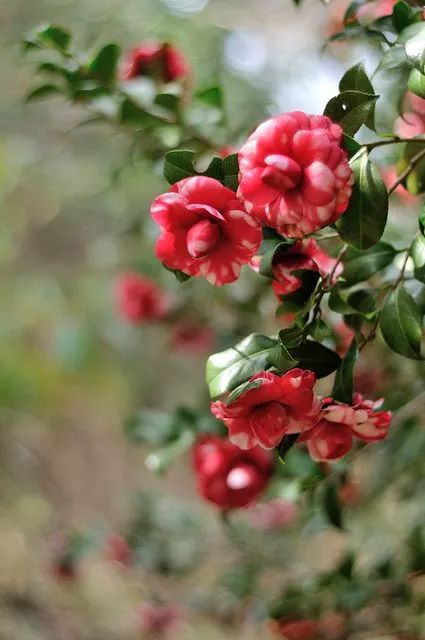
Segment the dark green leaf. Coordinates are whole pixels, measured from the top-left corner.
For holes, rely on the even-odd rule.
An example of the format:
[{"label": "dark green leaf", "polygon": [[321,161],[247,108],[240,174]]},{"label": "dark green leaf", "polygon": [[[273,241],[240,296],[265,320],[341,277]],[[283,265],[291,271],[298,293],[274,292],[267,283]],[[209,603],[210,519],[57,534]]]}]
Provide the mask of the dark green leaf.
[{"label": "dark green leaf", "polygon": [[352,405],[353,391],[353,377],[354,367],[359,355],[357,344],[354,338],[347,353],[343,359],[336,373],[333,389],[331,394],[334,400]]},{"label": "dark green leaf", "polygon": [[392,21],[395,28],[399,33],[403,31],[411,22],[415,17],[415,13],[411,7],[407,3],[403,1],[398,1],[395,5],[393,9],[392,17]]},{"label": "dark green leaf", "polygon": [[117,67],[120,55],[120,50],[119,46],[113,43],[110,43],[101,48],[90,63],[89,68],[90,75],[104,83],[108,84],[115,79]]},{"label": "dark green leaf", "polygon": [[421,354],[422,320],[419,310],[414,300],[401,283],[387,298],[381,314],[379,323],[382,334],[385,340],[392,350],[408,358],[416,360],[422,359]]},{"label": "dark green leaf", "polygon": [[320,342],[332,336],[332,331],[321,318],[317,318],[309,325],[309,335],[316,341]]},{"label": "dark green leaf", "polygon": [[214,158],[205,172],[198,172],[194,166],[194,162],[196,154],[192,151],[186,150],[174,150],[167,153],[165,157],[164,170],[164,176],[169,183],[173,184],[185,178],[197,175],[201,175],[211,177],[223,182],[224,180],[224,174],[222,166],[222,160],[219,158]]},{"label": "dark green leaf", "polygon": [[290,349],[299,345],[302,341],[302,329],[297,326],[292,327],[280,330],[278,338],[281,345],[285,346],[286,349]]},{"label": "dark green leaf", "polygon": [[256,373],[272,368],[278,363],[281,372],[292,367],[292,363],[287,363],[286,367],[282,366],[280,345],[277,340],[258,334],[252,334],[235,346],[219,353],[214,354],[207,360],[206,378],[211,398],[215,398],[234,389],[251,378]]},{"label": "dark green leaf", "polygon": [[345,133],[343,135],[343,145],[347,152],[350,158],[357,154],[357,152],[361,149],[361,145],[353,138]]},{"label": "dark green leaf", "polygon": [[341,361],[340,357],[332,350],[317,342],[309,340],[290,350],[290,354],[298,361],[298,366],[303,369],[312,371],[316,373],[317,377],[321,378],[329,375],[335,371],[339,366]]},{"label": "dark green leaf", "polygon": [[315,290],[320,279],[320,276],[318,272],[311,270],[295,270],[291,273],[302,280],[302,286],[293,293],[281,296],[282,303],[277,309],[276,314],[279,315],[290,312],[306,313],[311,309],[313,302]]},{"label": "dark green leaf", "polygon": [[190,279],[192,277],[191,276],[181,271],[172,269],[168,267],[163,263],[164,268],[173,273],[178,282],[183,283]]},{"label": "dark green leaf", "polygon": [[353,90],[374,95],[374,89],[368,77],[363,63],[358,63],[346,72],[340,82],[339,87],[340,92]]},{"label": "dark green leaf", "polygon": [[51,84],[43,84],[33,89],[26,97],[26,101],[29,102],[35,100],[47,98],[53,95],[64,94],[63,90],[59,87],[55,85]]},{"label": "dark green leaf", "polygon": [[177,95],[169,93],[160,93],[155,96],[154,102],[156,105],[173,113],[179,112],[178,111],[180,103],[180,99]]},{"label": "dark green leaf", "polygon": [[330,523],[338,529],[343,529],[342,507],[340,501],[338,487],[335,482],[328,482],[325,484],[323,500],[324,511]]},{"label": "dark green leaf", "polygon": [[348,209],[338,220],[336,224],[337,230],[344,241],[357,248],[363,250],[368,249],[379,241],[385,228],[388,212],[388,193],[379,171],[370,161],[366,153],[361,152],[351,160],[351,166],[354,172],[355,182]]},{"label": "dark green leaf", "polygon": [[413,260],[414,264],[414,274],[416,279],[425,284],[425,237],[419,233],[414,240],[412,244],[411,251],[411,256]]},{"label": "dark green leaf", "polygon": [[225,157],[222,162],[222,167],[224,174],[224,185],[236,192],[238,188],[239,184],[239,176],[238,178],[239,171],[238,154],[232,154]]},{"label": "dark green leaf", "polygon": [[131,99],[125,98],[122,103],[121,107],[120,120],[122,124],[130,125],[136,129],[144,129],[150,126],[160,124],[164,124],[164,121],[160,118],[148,112],[144,109],[135,104]]},{"label": "dark green leaf", "polygon": [[189,429],[196,430],[197,415],[191,410],[185,407],[179,407],[174,412],[170,413],[165,412],[154,409],[143,409],[133,416],[127,419],[124,425],[124,431],[128,439],[133,442],[140,443],[145,443],[153,445],[161,445],[166,444],[177,439],[183,429]]},{"label": "dark green leaf", "polygon": [[396,254],[395,250],[390,244],[383,242],[379,242],[366,251],[360,251],[354,248],[350,247],[347,252],[344,258],[344,270],[342,276],[346,285],[350,286],[368,279],[380,270],[388,266],[393,260]]},{"label": "dark green leaf", "polygon": [[62,52],[66,51],[69,46],[71,37],[68,31],[60,27],[52,25],[45,25],[40,27],[39,27],[29,36],[28,41],[33,42],[39,41],[43,46],[56,49]]},{"label": "dark green leaf", "polygon": [[358,313],[366,318],[371,319],[375,316],[377,311],[376,306],[376,300],[371,290],[367,289],[361,289],[353,292],[348,295],[347,300],[348,305],[353,309],[354,313]]},{"label": "dark green leaf", "polygon": [[341,92],[339,95],[331,99],[326,106],[324,111],[324,115],[328,116],[332,121],[338,123],[347,135],[353,136],[368,119],[372,112],[378,96],[372,94],[359,91],[350,90]]},{"label": "dark green leaf", "polygon": [[421,234],[425,236],[425,205],[422,205],[418,217],[418,221],[419,227]]}]

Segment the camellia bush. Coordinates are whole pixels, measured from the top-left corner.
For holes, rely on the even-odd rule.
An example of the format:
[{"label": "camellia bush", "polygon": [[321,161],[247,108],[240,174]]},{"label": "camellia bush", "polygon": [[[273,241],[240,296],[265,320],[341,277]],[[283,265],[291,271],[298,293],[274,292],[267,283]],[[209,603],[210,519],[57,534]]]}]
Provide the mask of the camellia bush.
[{"label": "camellia bush", "polygon": [[[171,42],[142,43],[124,54],[111,42],[89,56],[75,49],[70,32],[60,26],[44,25],[25,37],[24,48],[42,80],[28,94],[29,101],[56,95],[86,110],[87,122],[104,122],[127,133],[132,156],[141,157],[169,183],[150,205],[150,215],[157,232],[152,252],[182,287],[181,301],[171,303],[166,291],[146,274],[130,269],[119,275],[115,293],[121,315],[133,324],[169,324],[174,346],[184,353],[213,351],[217,318],[235,316],[232,342],[228,331],[223,348],[207,357],[206,382],[211,402],[198,409],[178,405],[172,413],[143,408],[124,424],[129,441],[148,445],[147,467],[161,473],[172,463],[187,464],[189,454],[199,495],[220,513],[224,529],[240,555],[225,585],[234,598],[232,612],[245,608],[253,593],[261,603],[257,616],[275,635],[291,640],[361,638],[423,639],[425,623],[423,576],[425,569],[423,510],[398,541],[400,556],[395,557],[384,548],[366,563],[358,561],[359,549],[355,547],[336,562],[334,570],[309,575],[282,575],[296,537],[289,535],[280,554],[281,530],[300,522],[322,522],[342,531],[355,527],[357,516],[367,534],[381,517],[376,506],[388,486],[396,486],[401,498],[418,497],[425,438],[417,401],[421,388],[405,389],[399,402],[406,365],[420,380],[425,299],[425,216],[421,196],[425,191],[425,24],[422,6],[412,1],[355,1],[340,18],[326,45],[335,53],[354,44],[373,48],[377,68],[368,75],[362,61],[347,69],[340,80],[338,96],[330,96],[323,113],[283,112],[245,125],[230,134],[226,127],[226,98],[222,86],[195,87],[190,62]],[[125,566],[137,560],[160,572],[190,570],[206,555],[198,525],[179,516],[165,524],[157,519],[156,506],[146,498],[137,504],[127,533],[107,541],[110,555]],[[160,637],[178,623],[181,613],[172,604],[144,603],[140,629],[149,637]],[[66,541],[57,557],[56,573],[70,579],[84,545],[79,538]],[[249,272],[252,283],[248,297],[220,293],[240,278],[241,271]],[[166,546],[174,536],[185,541],[193,551],[179,561]],[[394,398],[380,383],[385,362],[390,362]],[[200,304],[195,289],[184,291],[193,279],[208,281]],[[273,588],[261,587],[262,575],[273,568],[277,573]],[[265,317],[274,327],[267,336],[261,332]],[[355,478],[357,468],[366,480],[362,489]],[[362,521],[362,509],[372,517]]]}]

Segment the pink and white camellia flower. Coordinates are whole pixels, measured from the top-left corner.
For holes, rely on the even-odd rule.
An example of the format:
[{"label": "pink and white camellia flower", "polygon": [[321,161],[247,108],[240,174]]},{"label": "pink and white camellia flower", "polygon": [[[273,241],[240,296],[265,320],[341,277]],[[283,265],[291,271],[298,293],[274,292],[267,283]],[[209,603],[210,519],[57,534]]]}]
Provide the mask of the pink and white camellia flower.
[{"label": "pink and white camellia flower", "polygon": [[312,458],[317,461],[328,461],[340,459],[351,449],[354,437],[366,442],[372,442],[384,439],[387,435],[391,420],[391,411],[377,411],[382,404],[382,400],[376,402],[369,400],[364,400],[361,394],[355,392],[352,405],[336,402],[331,398],[327,398],[322,401],[322,407],[319,420],[315,426],[307,432],[302,434],[299,441],[306,441],[309,452]]},{"label": "pink and white camellia flower", "polygon": [[261,124],[248,139],[239,152],[240,182],[238,194],[245,202],[248,210],[268,225],[277,229],[283,236],[300,238],[336,221],[347,209],[354,179],[346,151],[341,147],[343,130],[326,116],[315,116],[296,111],[274,117]]},{"label": "pink and white camellia flower", "polygon": [[212,413],[219,419],[223,420],[229,431],[229,437],[232,442],[243,449],[249,449],[257,445],[267,449],[271,449],[277,446],[285,435],[299,433],[311,428],[317,420],[320,412],[320,402],[313,389],[316,379],[315,373],[295,368],[280,376],[264,371],[253,376],[249,381],[260,385],[246,391],[234,401],[229,404],[220,401],[212,402],[211,407]]},{"label": "pink and white camellia flower", "polygon": [[200,176],[185,179],[173,185],[170,191],[157,197],[151,206],[151,215],[161,228],[162,232],[156,244],[156,256],[169,268],[181,271],[190,276],[204,276],[211,284],[219,286],[235,281],[239,276],[241,265],[249,262],[258,249],[262,239],[261,226],[257,220],[247,213],[243,205],[237,198],[234,192],[224,186],[217,180],[207,177]]}]

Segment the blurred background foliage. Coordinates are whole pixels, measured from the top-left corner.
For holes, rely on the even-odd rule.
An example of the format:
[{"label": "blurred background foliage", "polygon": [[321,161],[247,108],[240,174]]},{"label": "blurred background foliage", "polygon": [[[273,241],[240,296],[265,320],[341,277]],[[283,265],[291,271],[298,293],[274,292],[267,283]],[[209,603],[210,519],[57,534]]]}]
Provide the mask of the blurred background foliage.
[{"label": "blurred background foliage", "polygon": [[[169,413],[182,404],[195,410],[205,410],[204,354],[187,355],[172,348],[169,326],[130,327],[118,314],[114,291],[115,278],[125,269],[138,268],[164,288],[174,304],[215,328],[217,351],[251,330],[274,332],[273,297],[266,294],[242,315],[232,312],[233,303],[249,303],[255,290],[250,272],[224,290],[214,290],[205,282],[190,281],[182,287],[155,259],[152,248],[155,231],[148,215],[151,199],[165,187],[160,170],[134,153],[133,136],[106,124],[88,124],[84,107],[69,106],[60,98],[25,105],[23,97],[33,83],[33,70],[22,54],[20,42],[24,34],[43,21],[63,24],[74,33],[78,49],[89,51],[108,41],[118,42],[124,50],[148,39],[172,41],[186,54],[194,69],[194,84],[200,88],[221,82],[225,97],[226,123],[220,142],[232,145],[266,115],[294,109],[320,114],[346,68],[361,58],[372,68],[378,57],[373,45],[334,45],[324,53],[320,46],[342,10],[338,0],[327,7],[309,0],[297,9],[287,0],[125,0],[3,0],[0,5],[1,40],[0,163],[1,232],[0,237],[0,287],[3,304],[0,319],[0,458],[0,637],[10,640],[65,639],[109,640],[139,637],[135,609],[142,600],[176,601],[196,612],[179,631],[183,638],[255,637],[252,621],[266,618],[260,592],[278,593],[285,574],[308,578],[317,570],[329,570],[348,548],[363,552],[365,563],[399,552],[399,543],[423,517],[423,480],[418,455],[425,450],[423,433],[403,427],[406,438],[378,445],[373,455],[363,455],[353,469],[369,493],[367,507],[350,519],[349,533],[329,529],[320,513],[310,512],[301,529],[268,538],[265,556],[270,567],[258,585],[254,556],[265,544],[249,538],[253,548],[235,550],[223,534],[213,510],[196,499],[189,462],[175,465],[164,480],[146,471],[144,447],[127,443],[122,433],[125,420],[142,406]],[[423,387],[423,371],[414,363],[381,352],[379,344],[371,349],[363,371],[368,388],[381,376],[375,396],[385,392],[393,409],[417,396]],[[76,555],[85,554],[77,583],[63,585],[52,577],[51,564],[61,537],[77,531]],[[125,532],[139,551],[140,569],[128,573],[106,560],[102,545],[109,532]],[[409,204],[393,206],[389,236],[396,244],[401,229],[416,229],[415,215],[409,216]],[[250,596],[250,609],[242,615],[235,603]],[[282,480],[288,498],[298,487]]]}]

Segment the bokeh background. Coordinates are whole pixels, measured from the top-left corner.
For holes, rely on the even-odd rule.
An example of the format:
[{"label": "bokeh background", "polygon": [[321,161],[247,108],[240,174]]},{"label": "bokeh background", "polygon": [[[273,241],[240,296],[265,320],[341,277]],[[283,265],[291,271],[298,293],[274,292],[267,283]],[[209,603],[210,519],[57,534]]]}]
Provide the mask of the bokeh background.
[{"label": "bokeh background", "polygon": [[[150,38],[171,41],[184,51],[193,66],[195,85],[202,87],[220,80],[224,87],[230,144],[265,115],[297,108],[319,114],[330,97],[337,93],[338,81],[351,60],[358,61],[359,47],[322,51],[323,40],[340,17],[340,5],[306,1],[298,9],[288,0],[4,0],[0,5],[1,42],[0,155],[0,289],[2,302],[0,320],[0,637],[9,640],[129,640],[139,637],[136,614],[139,603],[157,596],[196,611],[184,623],[178,638],[234,638],[251,638],[257,633],[250,619],[236,620],[232,605],[235,595],[225,580],[217,596],[217,574],[226,576],[238,562],[238,553],[224,536],[214,510],[198,501],[188,458],[173,466],[165,478],[159,478],[146,469],[144,448],[127,442],[123,433],[124,420],[142,406],[171,412],[178,404],[197,409],[208,405],[204,377],[205,353],[183,353],[171,347],[169,326],[132,327],[118,313],[114,291],[115,278],[125,269],[136,267],[160,284],[174,303],[195,299],[204,321],[214,328],[216,351],[232,343],[241,331],[240,319],[230,312],[232,300],[242,302],[252,294],[252,278],[246,272],[239,283],[214,293],[207,283],[188,283],[182,287],[154,259],[152,247],[155,231],[148,218],[150,200],[165,187],[159,171],[132,154],[132,137],[105,124],[85,124],[86,112],[59,99],[25,104],[24,97],[33,82],[33,68],[22,54],[20,42],[25,33],[43,21],[62,24],[74,32],[78,48],[89,51],[107,41],[116,41],[125,49]],[[283,561],[291,555],[301,575],[331,565],[347,545],[347,534],[312,525],[287,537],[273,552]],[[402,508],[398,494],[391,494],[379,510],[380,525],[370,529],[376,518],[376,503],[366,509],[349,542],[372,553],[380,544],[380,527],[386,530],[388,549],[395,547],[406,519],[414,522],[420,513],[419,483]],[[141,512],[146,515],[141,568],[126,571],[106,559],[101,542],[105,534],[127,530],[129,521]],[[76,583],[61,584],[52,574],[51,565],[58,539],[72,531],[81,533],[87,550]],[[395,408],[419,394],[423,382],[413,364],[398,360],[387,367],[397,378],[387,383]],[[243,320],[243,326],[273,332],[273,302],[267,295]],[[359,56],[372,67],[377,53],[363,48]],[[264,590],[271,590],[276,572],[265,576]],[[194,565],[194,570],[181,576],[174,573]],[[414,227],[414,216],[400,223]],[[371,472],[365,461],[360,467],[363,474]],[[397,236],[396,220],[391,233]]]}]

